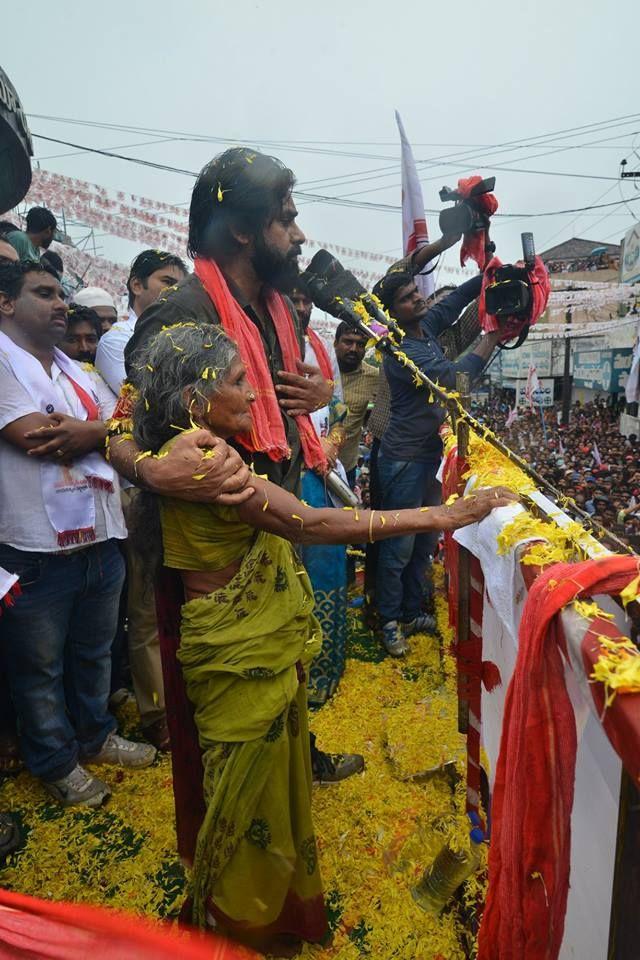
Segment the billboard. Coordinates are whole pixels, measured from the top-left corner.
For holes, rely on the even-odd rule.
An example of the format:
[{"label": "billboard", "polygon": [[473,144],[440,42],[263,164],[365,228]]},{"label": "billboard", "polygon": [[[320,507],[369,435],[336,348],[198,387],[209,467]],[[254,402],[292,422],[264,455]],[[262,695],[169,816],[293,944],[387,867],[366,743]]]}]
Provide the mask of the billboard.
[{"label": "billboard", "polygon": [[[554,380],[551,378],[539,378],[540,389],[533,391],[532,396],[533,404],[536,406],[549,407],[553,406],[554,388]],[[529,408],[529,401],[526,395],[527,380],[520,380],[517,386],[517,394],[518,406],[521,408]]]},{"label": "billboard", "polygon": [[629,229],[624,238],[622,252],[620,260],[620,283],[633,283],[640,280],[640,222]]},{"label": "billboard", "polygon": [[534,364],[539,377],[552,376],[552,340],[540,341],[534,341],[528,340],[517,350],[506,350],[500,351],[500,355],[492,366],[498,366],[503,378],[519,379],[528,375],[529,366]]},{"label": "billboard", "polygon": [[576,352],[574,356],[573,379],[574,386],[605,392],[618,393],[624,389],[631,365],[632,351],[629,347],[617,350],[593,350]]}]

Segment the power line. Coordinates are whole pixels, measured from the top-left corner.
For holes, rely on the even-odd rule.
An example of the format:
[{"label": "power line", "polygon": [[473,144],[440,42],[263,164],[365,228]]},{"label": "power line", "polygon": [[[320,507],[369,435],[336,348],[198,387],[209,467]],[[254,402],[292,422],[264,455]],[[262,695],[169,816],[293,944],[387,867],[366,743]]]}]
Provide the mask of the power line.
[{"label": "power line", "polygon": [[[29,114],[36,118],[98,128],[159,135],[170,135],[194,142],[208,142],[245,144],[248,139],[226,138],[207,135],[186,133],[182,131],[168,130],[130,125],[108,123],[101,121],[86,121],[47,115]],[[578,131],[593,131],[597,128],[604,129],[611,128],[615,125],[624,126],[640,117],[640,114],[632,114],[560,130],[496,144],[489,147],[490,153],[507,152],[535,145],[534,141],[548,141],[553,138],[566,139],[573,134],[582,135]],[[294,146],[298,141],[256,139],[251,137],[249,142],[303,152],[339,156],[349,156],[367,159],[393,160],[393,167],[378,168],[378,170],[397,170],[397,161],[395,157],[331,150],[324,148]],[[478,159],[469,155],[477,151],[460,151],[416,161],[418,165],[438,165],[438,161],[449,159]],[[353,177],[361,174],[352,173],[341,177]],[[375,172],[370,170],[360,172],[366,175]],[[325,178],[325,180],[339,178]]]},{"label": "power line", "polygon": [[[178,138],[170,137],[172,138],[165,138],[133,143],[115,145],[104,149],[114,150],[168,143],[169,142],[175,142]],[[66,158],[67,157],[81,155],[85,152],[85,147],[79,150],[51,155],[34,157],[33,160],[36,162],[43,162],[52,159]]]},{"label": "power line", "polygon": [[[445,154],[438,157],[416,161],[416,166],[449,166],[454,164],[443,162],[447,160],[457,159],[456,165],[465,160],[476,161],[498,153],[507,153],[529,147],[547,145],[543,142],[535,144],[530,141],[553,138],[558,136],[558,131],[552,134],[540,135],[534,138],[530,137],[515,141],[511,141],[506,144],[497,144],[490,148],[488,153],[470,155],[470,152]],[[631,115],[632,119],[628,119],[621,123],[615,122],[621,118],[615,118],[611,121],[601,121],[595,124],[588,125],[584,128],[569,128],[565,137],[559,139],[566,139],[577,129],[584,129],[582,136],[589,132],[602,132],[608,129],[615,129],[619,126],[625,126],[632,122],[636,122],[639,115]],[[370,179],[365,175],[387,171],[386,175],[390,176],[397,172],[397,163],[390,167],[373,168],[375,170],[355,172],[341,177],[324,178],[324,180],[313,182],[327,185],[333,181],[334,187],[338,185],[338,179],[346,183],[352,178],[363,176],[363,179]],[[572,148],[579,148],[584,144],[575,144]],[[523,158],[514,158],[514,162],[520,162]],[[589,141],[588,145],[601,142],[599,141]],[[598,131],[591,129],[596,126],[600,127]],[[616,136],[626,136],[626,132]],[[536,154],[532,156],[539,156],[545,154]],[[304,185],[310,185],[309,181]],[[560,152],[555,150],[549,152]]]},{"label": "power line", "polygon": [[[47,137],[34,133],[33,136],[89,152],[130,162],[160,170],[189,176],[195,179],[199,175],[195,172],[138,158],[130,157],[99,148],[88,147],[54,138]],[[399,205],[369,203],[365,201],[352,201],[340,196],[333,197],[294,190],[294,194],[308,200],[346,206],[354,206],[358,208],[397,212],[402,209]],[[495,218],[524,219],[554,216],[591,210],[618,206],[627,202],[623,200],[604,204],[592,205],[564,210],[532,213],[493,214]],[[436,213],[439,211],[428,208],[425,212]],[[640,199],[640,195],[628,201],[633,202]]]}]

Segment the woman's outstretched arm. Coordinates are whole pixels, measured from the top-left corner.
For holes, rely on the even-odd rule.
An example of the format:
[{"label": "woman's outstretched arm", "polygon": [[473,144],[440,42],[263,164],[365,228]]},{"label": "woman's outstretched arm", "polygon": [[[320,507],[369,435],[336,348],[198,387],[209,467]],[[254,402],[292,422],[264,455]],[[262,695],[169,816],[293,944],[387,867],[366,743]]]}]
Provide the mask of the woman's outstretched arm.
[{"label": "woman's outstretched arm", "polygon": [[394,510],[369,510],[309,507],[290,493],[264,479],[254,478],[250,483],[255,489],[254,495],[236,508],[241,519],[253,527],[276,534],[295,543],[312,544],[347,544],[368,541],[372,542],[396,536],[444,530],[453,530],[482,519],[494,508],[506,505],[519,499],[513,492],[501,487],[490,488],[457,500],[452,504],[425,508]]}]

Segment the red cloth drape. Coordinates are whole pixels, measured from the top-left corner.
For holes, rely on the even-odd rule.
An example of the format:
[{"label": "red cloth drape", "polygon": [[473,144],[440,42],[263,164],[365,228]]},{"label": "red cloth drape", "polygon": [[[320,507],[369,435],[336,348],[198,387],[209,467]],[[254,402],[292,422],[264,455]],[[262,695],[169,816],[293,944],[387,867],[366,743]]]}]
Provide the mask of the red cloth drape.
[{"label": "red cloth drape", "polygon": [[[460,253],[460,262],[463,267],[468,259],[473,259],[481,270],[485,269],[486,259],[486,252],[487,230],[476,231],[464,235]],[[498,210],[498,201],[493,193],[484,193],[473,198],[473,203],[476,208],[489,217]],[[469,178],[459,180],[457,190],[462,197],[469,198],[472,190],[483,179],[476,175]]]},{"label": "red cloth drape", "polygon": [[214,934],[193,934],[162,923],[155,922],[106,909],[82,904],[44,901],[20,894],[0,889],[0,960],[96,960],[173,960],[177,957],[189,960],[259,960],[256,953]]},{"label": "red cloth drape", "polygon": [[309,327],[307,330],[307,335],[313,349],[321,371],[326,380],[333,381],[333,369],[330,357],[324,343],[318,334],[314,330]]},{"label": "red cloth drape", "polygon": [[[248,321],[246,315],[231,293],[222,273],[213,260],[196,258],[194,270],[215,306],[225,332],[237,343],[241,358],[247,369],[248,378],[256,393],[256,400],[253,406],[253,427],[250,434],[237,438],[248,450],[265,452],[273,461],[289,458],[290,454],[281,413],[260,332],[254,324]],[[284,367],[288,372],[297,373],[296,362],[302,359],[291,315],[283,295],[266,287],[265,295],[266,305],[275,328],[282,354]],[[308,415],[296,417],[305,464],[310,468],[325,471],[327,464],[324,452]]]},{"label": "red cloth drape", "polygon": [[617,595],[637,574],[637,557],[613,556],[577,564],[557,564],[540,574],[530,589],[521,620],[517,662],[507,694],[492,805],[493,830],[489,855],[489,888],[479,938],[478,960],[556,960],[562,942],[569,882],[570,856],[570,820],[573,801],[577,739],[574,713],[565,684],[562,652],[563,638],[558,613],[574,599],[603,594]]}]

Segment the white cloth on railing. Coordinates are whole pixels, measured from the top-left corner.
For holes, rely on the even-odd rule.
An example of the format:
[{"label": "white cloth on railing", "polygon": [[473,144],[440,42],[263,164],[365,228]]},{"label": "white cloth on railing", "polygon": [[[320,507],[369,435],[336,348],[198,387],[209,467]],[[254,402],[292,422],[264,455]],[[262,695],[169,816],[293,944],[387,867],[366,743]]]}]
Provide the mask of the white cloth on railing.
[{"label": "white cloth on railing", "polygon": [[486,593],[497,615],[515,643],[517,641],[519,618],[526,594],[519,564],[516,560],[516,547],[532,541],[536,538],[523,538],[505,555],[497,554],[497,538],[505,526],[525,509],[519,504],[515,504],[495,509],[482,521],[457,530],[453,535],[454,539],[479,559],[484,572]]}]

